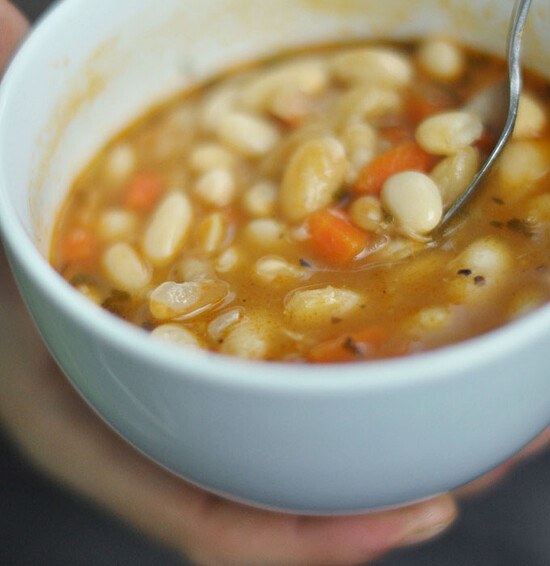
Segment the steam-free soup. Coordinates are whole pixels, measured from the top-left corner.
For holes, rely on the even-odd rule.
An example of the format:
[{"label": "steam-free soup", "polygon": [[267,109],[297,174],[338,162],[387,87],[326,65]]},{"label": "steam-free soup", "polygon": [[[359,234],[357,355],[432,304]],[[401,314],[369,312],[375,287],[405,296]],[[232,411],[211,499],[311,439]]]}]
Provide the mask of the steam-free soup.
[{"label": "steam-free soup", "polygon": [[371,44],[322,47],[252,63],[198,87],[151,112],[109,144],[77,180],[61,215],[52,248],[52,264],[67,280],[92,301],[163,340],[247,358],[317,362],[368,360],[411,354],[467,339],[505,324],[545,303],[550,295],[550,134],[547,123],[549,85],[528,73],[513,139],[481,194],[446,238],[432,236],[443,213],[470,183],[499,134],[484,125],[472,105],[475,95],[503,77],[505,65],[494,57],[464,49],[447,40],[436,38],[415,44]]}]

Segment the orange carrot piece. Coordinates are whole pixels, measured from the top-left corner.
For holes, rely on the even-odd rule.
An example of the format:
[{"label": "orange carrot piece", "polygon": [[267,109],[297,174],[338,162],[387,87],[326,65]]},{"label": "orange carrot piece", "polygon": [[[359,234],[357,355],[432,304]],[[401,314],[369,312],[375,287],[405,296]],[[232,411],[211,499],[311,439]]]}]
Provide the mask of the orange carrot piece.
[{"label": "orange carrot piece", "polygon": [[338,337],[317,344],[311,348],[308,354],[308,360],[315,363],[328,363],[353,361],[361,359],[367,359],[373,355],[388,338],[388,333],[384,329],[378,328],[373,328],[358,333],[344,334]]},{"label": "orange carrot piece", "polygon": [[123,195],[123,205],[130,210],[137,212],[148,212],[153,208],[160,198],[163,188],[161,180],[155,175],[147,173],[138,173],[130,182]]},{"label": "orange carrot piece", "polygon": [[309,243],[316,253],[329,263],[336,264],[341,264],[350,260],[363,250],[369,239],[368,233],[352,224],[347,218],[330,209],[321,209],[311,213],[306,220],[306,224],[310,237]]},{"label": "orange carrot piece", "polygon": [[433,161],[432,156],[426,152],[416,142],[406,142],[396,146],[391,149],[379,154],[363,168],[355,185],[354,189],[357,193],[379,195],[383,185],[388,178],[397,173],[409,170],[414,170],[424,172],[428,172],[431,168]]},{"label": "orange carrot piece", "polygon": [[64,260],[68,262],[83,261],[90,259],[95,253],[97,248],[95,239],[90,230],[78,227],[72,229],[65,235],[61,241],[61,254]]}]

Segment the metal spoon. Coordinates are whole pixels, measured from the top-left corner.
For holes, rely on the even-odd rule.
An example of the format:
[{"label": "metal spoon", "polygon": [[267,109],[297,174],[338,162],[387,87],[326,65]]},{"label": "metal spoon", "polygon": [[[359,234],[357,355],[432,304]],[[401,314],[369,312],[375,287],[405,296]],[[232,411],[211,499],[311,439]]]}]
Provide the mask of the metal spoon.
[{"label": "metal spoon", "polygon": [[435,231],[441,231],[444,226],[461,211],[477,190],[481,182],[493,165],[509,139],[515,125],[522,86],[522,76],[520,63],[523,32],[532,0],[516,0],[516,2],[510,23],[507,42],[507,76],[493,87],[483,92],[472,100],[468,108],[478,113],[484,124],[489,126],[496,131],[502,131],[500,137],[488,158],[470,185],[445,213]]}]

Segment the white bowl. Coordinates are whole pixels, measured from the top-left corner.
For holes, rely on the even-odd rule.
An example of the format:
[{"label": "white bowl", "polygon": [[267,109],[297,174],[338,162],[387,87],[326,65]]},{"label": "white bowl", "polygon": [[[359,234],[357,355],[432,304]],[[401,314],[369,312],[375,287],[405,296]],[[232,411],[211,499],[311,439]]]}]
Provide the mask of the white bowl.
[{"label": "white bowl", "polygon": [[[280,0],[274,3],[263,0],[67,0],[56,5],[31,33],[6,75],[0,90],[0,227],[21,292],[49,348],[78,391],[116,431],[151,458],[190,481],[225,496],[266,507],[309,513],[345,513],[400,504],[458,487],[504,461],[540,432],[550,422],[550,310],[547,306],[525,318],[480,338],[423,355],[382,362],[316,366],[241,361],[207,353],[186,352],[152,340],[148,335],[90,304],[52,270],[45,258],[55,217],[75,175],[108,138],[151,104],[224,67],[285,47],[359,37],[412,37],[441,31],[473,46],[502,53],[512,1],[448,0],[369,0]],[[526,36],[525,60],[543,72],[550,49],[550,4],[536,4]]]}]

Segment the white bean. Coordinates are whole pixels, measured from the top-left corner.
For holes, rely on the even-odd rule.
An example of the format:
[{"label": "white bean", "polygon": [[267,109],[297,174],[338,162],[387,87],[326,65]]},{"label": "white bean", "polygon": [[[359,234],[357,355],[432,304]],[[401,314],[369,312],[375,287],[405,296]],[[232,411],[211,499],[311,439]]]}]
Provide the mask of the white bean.
[{"label": "white bean", "polygon": [[341,142],[333,137],[326,136],[322,138],[308,141],[301,145],[292,156],[285,172],[280,191],[280,203],[282,212],[285,218],[290,221],[299,221],[315,210],[322,208],[330,204],[345,178],[348,166],[344,148]]},{"label": "white bean", "polygon": [[392,216],[402,231],[408,235],[425,235],[436,227],[442,216],[442,205],[440,193],[434,182],[425,174],[414,171],[406,171],[392,176],[384,183],[381,193],[381,201],[383,206]]},{"label": "white bean", "polygon": [[460,150],[455,154],[442,159],[430,172],[430,176],[437,186],[440,191],[444,208],[450,206],[468,187],[479,170],[479,151],[475,148],[470,146]]},{"label": "white bean", "polygon": [[151,294],[149,298],[150,313],[158,320],[165,320],[190,318],[217,306],[229,296],[229,286],[223,281],[198,281],[179,283],[168,281],[158,286]]},{"label": "white bean", "polygon": [[286,301],[284,312],[285,316],[293,323],[302,326],[311,326],[329,324],[335,318],[344,318],[360,308],[362,300],[360,295],[350,290],[338,288],[331,286],[314,289],[300,289],[292,293]]},{"label": "white bean", "polygon": [[215,264],[215,268],[217,272],[221,273],[225,273],[229,272],[233,270],[237,267],[240,262],[242,254],[236,247],[232,246],[223,251],[218,257]]},{"label": "white bean", "polygon": [[465,59],[463,51],[453,43],[448,40],[439,38],[429,40],[423,43],[420,47],[418,53],[418,61],[421,68],[434,78],[445,81],[458,79],[462,75],[465,68]]},{"label": "white bean", "polygon": [[189,329],[181,325],[171,323],[168,323],[157,326],[151,333],[151,335],[164,341],[180,346],[196,348],[201,348],[201,343],[195,333]]},{"label": "white bean", "polygon": [[128,179],[135,169],[137,160],[136,154],[131,145],[124,143],[119,143],[112,148],[107,155],[106,166],[106,173],[108,178],[113,182],[122,183]]},{"label": "white bean", "polygon": [[450,267],[453,273],[453,277],[449,283],[449,297],[458,304],[478,301],[502,287],[513,276],[513,260],[511,252],[505,243],[491,236],[486,236],[476,240],[471,244],[451,262]]},{"label": "white bean", "polygon": [[220,144],[212,142],[206,142],[195,147],[191,152],[189,156],[189,166],[194,172],[202,174],[215,169],[231,169],[235,164],[237,160],[237,156],[232,152]]},{"label": "white bean", "polygon": [[331,60],[331,70],[336,78],[347,83],[372,83],[392,87],[402,87],[411,82],[414,74],[410,59],[405,55],[393,49],[381,47],[368,47],[353,50],[337,55]]},{"label": "white bean", "polygon": [[534,183],[550,169],[550,148],[545,144],[532,140],[512,140],[505,148],[498,163],[499,187],[499,194],[504,200],[513,202],[521,199],[534,189]]},{"label": "white bean", "polygon": [[317,95],[324,91],[330,82],[326,63],[321,59],[306,59],[293,62],[280,64],[256,76],[249,84],[245,85],[240,96],[240,103],[246,108],[253,111],[260,111],[265,110],[279,93],[289,88],[307,95]]},{"label": "white bean", "polygon": [[223,342],[220,347],[220,351],[224,353],[233,355],[248,359],[264,359],[268,354],[270,346],[269,336],[263,324],[257,320],[245,319],[232,327],[227,335],[223,338]]},{"label": "white bean", "polygon": [[466,111],[451,111],[434,115],[425,119],[418,127],[416,131],[416,139],[423,149],[429,153],[437,155],[451,155],[464,148],[472,144],[480,138],[483,132],[483,124],[476,114]]},{"label": "white bean", "polygon": [[450,324],[452,317],[452,313],[450,307],[446,306],[435,306],[431,307],[428,307],[421,310],[413,316],[409,322],[412,331],[422,333],[427,332],[440,331]]},{"label": "white bean", "polygon": [[222,207],[226,206],[232,202],[236,193],[236,188],[235,175],[231,170],[224,168],[218,168],[207,172],[197,180],[194,190],[195,194],[205,203],[211,206]]},{"label": "white bean", "polygon": [[273,97],[268,106],[269,113],[283,121],[295,127],[301,123],[312,111],[314,107],[314,102],[311,97],[298,89],[294,85],[289,87],[279,90]]},{"label": "white bean", "polygon": [[244,208],[249,215],[255,217],[264,217],[271,216],[274,212],[278,194],[278,188],[275,182],[265,180],[259,181],[253,185],[244,193],[242,198]]},{"label": "white bean", "polygon": [[238,95],[238,91],[235,85],[226,86],[217,89],[208,94],[199,111],[199,123],[202,129],[206,133],[215,133],[221,119],[230,112],[234,110]]},{"label": "white bean", "polygon": [[226,311],[216,317],[208,324],[207,331],[208,335],[214,340],[218,341],[224,337],[234,325],[243,320],[245,316],[244,309],[240,307],[238,307]]},{"label": "white bean", "polygon": [[377,197],[369,195],[365,195],[354,200],[350,207],[350,218],[355,225],[367,231],[375,231],[381,228],[383,222],[384,216],[380,201]]},{"label": "white bean", "polygon": [[136,250],[128,244],[123,242],[118,242],[109,247],[105,252],[103,256],[103,266],[109,278],[119,287],[123,290],[134,292],[139,291],[148,285],[151,279],[151,271],[147,264],[142,260]]},{"label": "white bean", "polygon": [[254,245],[258,245],[267,248],[277,247],[284,243],[285,231],[285,225],[282,223],[272,218],[261,218],[250,221],[245,227],[244,230],[245,235]]},{"label": "white bean", "polygon": [[345,148],[348,159],[350,165],[346,179],[348,183],[352,183],[356,180],[364,166],[371,161],[376,152],[378,140],[377,132],[374,127],[365,122],[353,122],[347,124],[341,133],[340,137]]},{"label": "white bean", "polygon": [[543,106],[534,96],[529,93],[524,91],[520,97],[517,117],[513,133],[513,139],[517,139],[535,137],[539,135],[546,124],[547,119],[545,110]]},{"label": "white bean", "polygon": [[234,150],[248,157],[258,157],[264,155],[272,149],[279,140],[280,136],[276,127],[267,120],[255,115],[242,112],[233,111],[222,116],[218,122],[217,131],[219,138],[226,144]]},{"label": "white bean", "polygon": [[358,87],[346,92],[337,100],[333,114],[337,127],[346,125],[351,122],[360,122],[371,119],[398,112],[402,105],[402,97],[397,91],[390,89],[372,85]]},{"label": "white bean", "polygon": [[103,212],[99,219],[97,228],[100,238],[105,242],[110,242],[130,239],[135,235],[138,224],[137,216],[133,212],[118,208],[111,208]]},{"label": "white bean", "polygon": [[202,252],[208,254],[214,253],[220,249],[226,240],[228,228],[226,217],[220,213],[212,213],[202,220],[202,221],[197,228],[197,239]]},{"label": "white bean", "polygon": [[293,265],[282,257],[274,256],[266,256],[261,258],[256,262],[255,269],[255,275],[265,282],[272,283],[275,281],[281,281],[303,279],[307,276],[307,270],[302,267],[295,265]]},{"label": "white bean", "polygon": [[506,244],[491,236],[487,236],[474,241],[454,260],[454,265],[459,266],[459,269],[463,268],[471,270],[473,274],[478,274],[483,275],[487,278],[491,277],[496,278],[501,276],[507,272],[510,268],[512,263],[511,254]]},{"label": "white bean", "polygon": [[193,209],[190,201],[183,191],[173,191],[164,198],[154,212],[143,238],[143,251],[150,261],[156,265],[163,265],[169,262],[175,256],[182,246],[188,234],[193,217]]},{"label": "white bean", "polygon": [[207,259],[190,256],[188,257],[184,257],[179,264],[178,269],[180,275],[183,280],[188,282],[195,281],[211,280],[215,278],[215,272],[212,263]]}]

